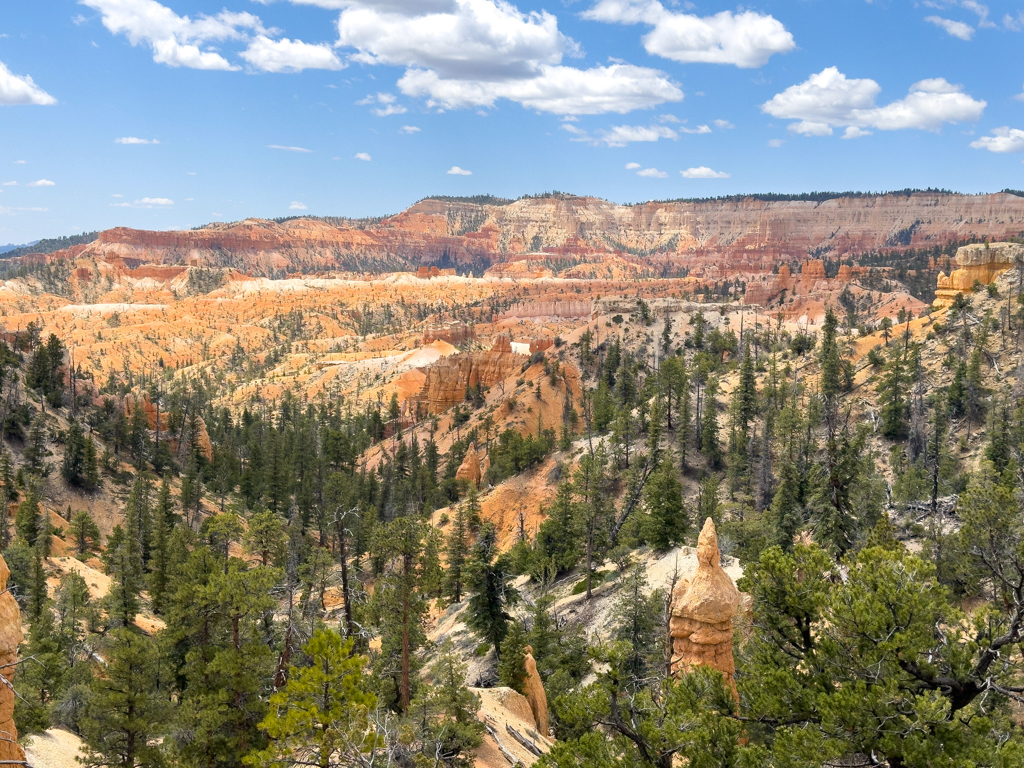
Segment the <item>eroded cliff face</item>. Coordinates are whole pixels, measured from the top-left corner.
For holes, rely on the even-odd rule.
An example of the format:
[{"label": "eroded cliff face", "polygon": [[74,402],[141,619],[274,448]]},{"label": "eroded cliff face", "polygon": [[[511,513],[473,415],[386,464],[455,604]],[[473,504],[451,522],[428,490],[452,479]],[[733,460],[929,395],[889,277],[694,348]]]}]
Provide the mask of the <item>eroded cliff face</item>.
[{"label": "eroded cliff face", "polygon": [[512,351],[510,339],[507,334],[501,334],[490,351],[454,355],[437,362],[428,369],[422,389],[415,399],[429,415],[438,414],[464,401],[466,390],[479,384],[484,387],[489,388],[503,381],[528,359],[525,355],[517,354]]},{"label": "eroded cliff face", "polygon": [[64,256],[98,258],[134,268],[143,263],[229,267],[260,275],[327,270],[371,272],[455,264],[480,268],[540,249],[556,257],[621,252],[656,256],[687,266],[695,276],[710,278],[743,272],[766,272],[783,262],[805,259],[809,254],[841,256],[886,248],[931,246],[969,237],[1003,239],[1024,229],[1024,198],[1002,193],[979,196],[915,193],[839,198],[822,202],[743,200],[649,203],[626,207],[595,198],[570,196],[525,199],[501,206],[426,199],[399,214],[378,221],[350,222],[297,219],[279,223],[256,219],[187,231],[155,232],[118,228],[103,232],[95,243],[70,249]]},{"label": "eroded cliff face", "polygon": [[949,307],[954,301],[957,294],[971,292],[976,281],[982,285],[988,285],[999,275],[1013,267],[1016,263],[1024,258],[1024,244],[1005,243],[973,244],[959,248],[955,260],[957,267],[948,277],[944,272],[938,274],[935,307]]},{"label": "eroded cliff face", "polygon": [[25,753],[17,741],[18,736],[14,720],[15,695],[11,686],[15,675],[18,658],[18,648],[23,639],[20,612],[14,596],[9,592],[5,591],[10,573],[6,562],[0,556],[0,674],[4,678],[0,683],[0,763],[8,761],[25,761]]}]

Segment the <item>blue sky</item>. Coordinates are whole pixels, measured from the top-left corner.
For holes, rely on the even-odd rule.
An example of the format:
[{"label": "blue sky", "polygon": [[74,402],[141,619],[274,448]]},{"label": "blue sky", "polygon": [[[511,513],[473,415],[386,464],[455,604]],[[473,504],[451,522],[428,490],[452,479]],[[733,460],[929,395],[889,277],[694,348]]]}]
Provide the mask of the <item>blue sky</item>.
[{"label": "blue sky", "polygon": [[118,226],[161,229],[195,226],[209,221],[308,214],[362,216],[395,213],[425,195],[490,193],[508,196],[558,189],[622,202],[749,192],[943,187],[972,193],[1024,187],[1024,1],[982,3],[971,0],[773,0],[745,6],[646,0],[193,0],[0,0],[0,244]]}]

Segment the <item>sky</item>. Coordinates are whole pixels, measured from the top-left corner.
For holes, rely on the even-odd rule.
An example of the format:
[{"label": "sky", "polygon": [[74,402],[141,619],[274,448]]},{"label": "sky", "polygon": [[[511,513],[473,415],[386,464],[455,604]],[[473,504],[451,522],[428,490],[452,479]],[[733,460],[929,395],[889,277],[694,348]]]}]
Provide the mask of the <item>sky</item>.
[{"label": "sky", "polygon": [[974,194],[1024,186],[1024,0],[769,0],[749,5],[658,0],[0,0],[0,245],[120,226],[150,229],[188,228],[209,222],[296,215],[377,216],[398,212],[424,196],[490,194],[509,197],[557,190],[628,202],[746,193],[941,187]]}]

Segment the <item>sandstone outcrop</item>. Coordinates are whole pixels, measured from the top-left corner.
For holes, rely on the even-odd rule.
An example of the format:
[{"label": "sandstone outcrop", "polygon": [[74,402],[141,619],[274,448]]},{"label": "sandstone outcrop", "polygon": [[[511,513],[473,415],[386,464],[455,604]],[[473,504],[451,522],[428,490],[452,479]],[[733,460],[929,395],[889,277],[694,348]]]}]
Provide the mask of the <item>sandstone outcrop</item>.
[{"label": "sandstone outcrop", "polygon": [[456,473],[456,480],[465,480],[471,483],[478,489],[482,478],[482,470],[477,451],[476,443],[471,443],[461,464]]},{"label": "sandstone outcrop", "polygon": [[17,667],[18,655],[18,648],[23,639],[20,612],[14,596],[9,592],[5,591],[10,573],[6,562],[0,556],[0,674],[3,678],[0,682],[0,763],[7,761],[25,761],[24,751],[17,742],[18,737],[14,719],[15,695],[12,686]]},{"label": "sandstone outcrop", "polygon": [[735,671],[732,646],[733,636],[733,620],[739,608],[741,596],[732,580],[721,567],[716,528],[712,520],[708,517],[699,536],[697,549],[698,567],[690,579],[679,582],[673,594],[670,633],[673,640],[672,673],[678,676],[702,664],[722,672],[727,682],[735,691],[733,676]]},{"label": "sandstone outcrop", "polygon": [[425,329],[422,344],[427,345],[438,340],[445,341],[453,345],[461,344],[475,337],[475,330],[473,326],[461,321],[448,321],[450,322],[428,324]]},{"label": "sandstone outcrop", "polygon": [[532,654],[532,646],[526,646],[525,651],[524,664],[526,672],[526,678],[524,682],[524,692],[529,703],[539,735],[549,737],[549,726],[546,694],[538,672],[536,662]]},{"label": "sandstone outcrop", "polygon": [[957,268],[948,275],[941,271],[937,279],[936,297],[934,307],[949,307],[954,301],[957,294],[970,292],[976,282],[985,286],[1024,258],[1024,245],[1005,242],[966,245],[958,249],[955,259]]},{"label": "sandstone outcrop", "polygon": [[591,301],[580,301],[560,301],[517,303],[498,316],[497,321],[509,319],[560,318],[589,318],[592,311]]},{"label": "sandstone outcrop", "polygon": [[415,399],[430,414],[438,414],[464,401],[467,389],[479,385],[489,388],[507,378],[528,358],[524,355],[515,354],[512,350],[510,337],[506,334],[500,334],[491,350],[483,352],[465,353],[444,358],[428,368],[423,388]]},{"label": "sandstone outcrop", "polygon": [[646,254],[687,268],[692,276],[772,272],[780,264],[804,258],[810,253],[834,256],[942,244],[969,236],[1002,240],[1018,233],[1024,213],[1024,199],[1010,194],[966,195],[921,192],[917,193],[782,201],[734,198],[696,202],[653,202],[626,207],[591,197],[553,196],[483,204],[427,199],[394,216],[378,220],[294,219],[279,223],[255,219],[185,231],[155,232],[119,228],[102,232],[96,242],[45,258],[92,257],[138,267],[141,263],[232,268],[267,277],[295,271],[338,270],[372,272],[426,268],[425,277],[440,276],[454,263],[476,268],[500,265],[496,273],[537,278],[551,271],[532,260],[515,261],[514,256],[544,251],[541,255],[582,257],[591,254]]}]

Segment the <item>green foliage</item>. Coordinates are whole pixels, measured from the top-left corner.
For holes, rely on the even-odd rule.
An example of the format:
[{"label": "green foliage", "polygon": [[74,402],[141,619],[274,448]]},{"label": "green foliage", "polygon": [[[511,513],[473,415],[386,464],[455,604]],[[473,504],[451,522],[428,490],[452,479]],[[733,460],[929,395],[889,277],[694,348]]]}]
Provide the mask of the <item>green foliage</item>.
[{"label": "green foliage", "polygon": [[497,553],[497,533],[493,526],[487,525],[482,529],[469,565],[467,587],[473,593],[469,601],[466,623],[483,641],[488,643],[500,657],[501,646],[506,636],[511,617],[507,610],[518,601],[518,592],[509,584],[512,574],[508,557]]},{"label": "green foliage", "polygon": [[289,669],[287,684],[270,697],[268,714],[259,725],[271,740],[267,746],[248,755],[244,761],[246,765],[271,767],[296,766],[317,766],[321,768],[360,764],[378,747],[380,739],[370,727],[369,717],[376,705],[376,697],[368,689],[364,669],[366,658],[352,654],[353,640],[344,640],[336,631],[320,628],[302,650],[309,664],[299,667],[293,666]]},{"label": "green foliage", "polygon": [[525,631],[520,623],[516,621],[511,621],[507,633],[501,645],[501,651],[497,669],[499,683],[521,693],[525,693],[524,684],[526,680],[526,671],[524,661],[527,644]]}]

